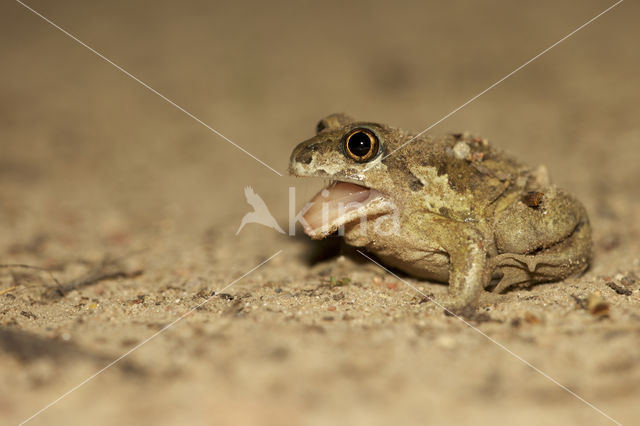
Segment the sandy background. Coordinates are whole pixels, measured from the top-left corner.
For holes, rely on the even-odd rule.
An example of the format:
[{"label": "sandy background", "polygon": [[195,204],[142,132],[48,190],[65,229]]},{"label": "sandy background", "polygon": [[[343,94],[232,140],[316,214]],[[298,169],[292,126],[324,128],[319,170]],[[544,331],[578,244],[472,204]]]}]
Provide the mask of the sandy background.
[{"label": "sandy background", "polygon": [[[6,0],[0,8],[0,263],[33,265],[47,270],[0,268],[0,422],[19,423],[279,250],[283,253],[32,420],[29,424],[211,424],[215,425],[358,424],[614,424],[610,420],[395,279],[333,240],[319,243],[250,225],[234,237],[246,206],[242,188],[251,184],[285,227],[288,213],[288,186],[295,186],[300,207],[322,184],[277,176],[19,5]],[[361,119],[385,122],[412,130],[421,130],[612,4],[606,1],[516,3],[507,1],[461,2],[228,2],[51,2],[32,0],[30,5],[275,168],[285,173],[292,146],[311,136],[318,119],[339,110]],[[583,199],[593,222],[596,259],[591,270],[581,278],[507,293],[500,302],[485,308],[471,324],[623,424],[640,422],[640,102],[637,5],[629,0],[432,130],[436,133],[471,130],[534,164],[547,164],[555,181]],[[58,297],[50,287],[96,277],[108,278]],[[406,278],[427,294],[444,295],[446,286]],[[595,292],[603,299],[599,310],[589,312],[584,301]]]}]

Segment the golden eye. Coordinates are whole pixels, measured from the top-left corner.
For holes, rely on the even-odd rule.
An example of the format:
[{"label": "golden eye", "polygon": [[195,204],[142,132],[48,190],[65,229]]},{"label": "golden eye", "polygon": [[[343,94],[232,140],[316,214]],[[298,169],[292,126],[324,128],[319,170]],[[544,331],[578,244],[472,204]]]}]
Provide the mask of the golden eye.
[{"label": "golden eye", "polygon": [[378,154],[380,145],[377,137],[371,130],[359,128],[351,131],[344,139],[344,151],[347,156],[357,162],[363,163],[372,160]]}]

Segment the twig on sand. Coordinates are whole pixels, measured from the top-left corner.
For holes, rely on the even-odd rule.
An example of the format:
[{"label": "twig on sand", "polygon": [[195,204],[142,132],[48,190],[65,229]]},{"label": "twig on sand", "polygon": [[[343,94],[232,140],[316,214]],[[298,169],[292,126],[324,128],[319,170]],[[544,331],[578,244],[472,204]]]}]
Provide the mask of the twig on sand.
[{"label": "twig on sand", "polygon": [[[25,264],[0,264],[0,268],[7,268],[5,269],[18,268],[27,269],[45,272],[50,276],[55,285],[47,289],[44,293],[44,297],[48,299],[55,299],[63,297],[70,292],[74,290],[90,286],[102,281],[120,278],[131,278],[140,275],[143,271],[139,269],[132,270],[123,266],[120,262],[124,259],[138,253],[134,253],[112,259],[106,257],[95,267],[84,275],[66,282],[60,282],[49,269]],[[0,291],[0,295],[8,292],[18,287],[17,285]]]},{"label": "twig on sand", "polygon": [[8,288],[7,288],[0,291],[0,295],[3,295],[12,291],[16,289],[17,287],[18,286],[13,286]]},{"label": "twig on sand", "polygon": [[140,275],[143,271],[140,269],[131,270],[125,267],[121,263],[122,260],[139,253],[138,252],[111,259],[106,257],[94,268],[84,275],[65,283],[59,284],[45,293],[45,297],[52,299],[63,297],[70,292],[74,290],[90,286],[102,281],[120,278],[131,278]]},{"label": "twig on sand", "polygon": [[101,281],[122,278],[131,278],[142,274],[142,270],[129,271],[120,268],[117,262],[104,262],[93,270],[82,276],[62,284],[50,289],[44,294],[48,298],[54,298],[63,297],[70,292],[74,290],[93,285]]},{"label": "twig on sand", "polygon": [[[33,270],[47,273],[56,285],[56,286],[60,286],[60,283],[49,269],[36,266],[29,265],[23,264],[0,264],[0,269],[12,269],[16,268]],[[0,295],[7,293],[18,287],[17,285],[10,288],[2,290],[0,293]]]}]

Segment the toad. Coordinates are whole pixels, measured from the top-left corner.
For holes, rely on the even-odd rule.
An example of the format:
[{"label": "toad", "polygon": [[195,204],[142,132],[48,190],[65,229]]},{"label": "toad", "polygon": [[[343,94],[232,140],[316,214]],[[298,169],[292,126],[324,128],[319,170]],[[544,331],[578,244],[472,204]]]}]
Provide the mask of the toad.
[{"label": "toad", "polygon": [[419,278],[448,283],[448,297],[441,303],[450,308],[463,308],[475,304],[486,288],[499,293],[511,287],[559,280],[583,272],[588,266],[591,255],[591,231],[588,216],[582,204],[572,196],[550,183],[545,167],[532,168],[489,144],[487,140],[464,133],[438,137],[425,135],[403,144],[414,137],[410,132],[383,124],[355,121],[344,114],[333,114],[318,122],[315,136],[299,144],[291,153],[289,173],[299,177],[322,177],[332,182],[311,201],[302,216],[305,233],[315,239],[322,239],[339,230],[347,243],[374,253],[383,263]]}]

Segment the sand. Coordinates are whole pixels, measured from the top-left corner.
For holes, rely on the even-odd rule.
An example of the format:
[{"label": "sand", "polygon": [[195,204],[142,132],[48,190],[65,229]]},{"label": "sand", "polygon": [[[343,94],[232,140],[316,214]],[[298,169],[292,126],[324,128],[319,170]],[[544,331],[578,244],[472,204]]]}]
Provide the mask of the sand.
[{"label": "sand", "polygon": [[[533,164],[546,164],[554,181],[579,197],[588,209],[594,231],[595,259],[584,277],[507,292],[466,322],[450,316],[421,293],[437,298],[446,293],[445,285],[390,275],[333,238],[318,243],[301,234],[292,237],[252,223],[235,235],[245,212],[244,186],[253,186],[286,231],[289,211],[289,187],[296,187],[295,205],[300,208],[323,183],[281,177],[19,5],[6,1],[0,7],[0,262],[41,268],[0,268],[0,424],[19,424],[53,402],[27,424],[379,425],[386,424],[632,424],[640,422],[640,122],[637,5],[627,1],[432,129],[435,134],[470,130]],[[428,126],[612,4],[604,1],[521,4],[506,1],[464,2],[245,3],[219,5],[206,2],[66,2],[61,5],[35,0],[28,4],[281,173],[285,173],[291,148],[312,135],[319,118],[336,111],[417,131]],[[240,280],[236,280],[278,252],[277,256]],[[62,297],[55,289],[71,285]]]}]

